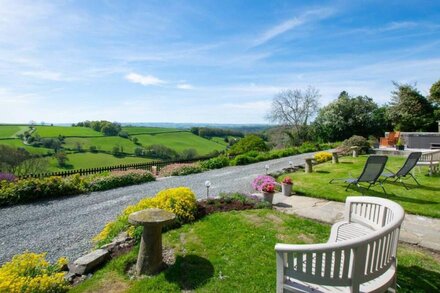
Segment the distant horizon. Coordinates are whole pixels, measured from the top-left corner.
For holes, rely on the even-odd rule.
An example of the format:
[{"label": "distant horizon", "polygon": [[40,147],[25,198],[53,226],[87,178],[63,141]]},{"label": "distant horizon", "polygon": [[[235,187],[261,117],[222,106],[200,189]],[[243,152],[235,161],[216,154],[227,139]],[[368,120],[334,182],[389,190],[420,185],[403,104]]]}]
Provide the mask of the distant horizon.
[{"label": "distant horizon", "polygon": [[165,121],[173,123],[264,124],[273,96],[285,89],[304,89],[311,85],[320,91],[320,106],[326,105],[345,90],[352,96],[367,95],[380,105],[389,102],[394,82],[416,84],[422,94],[427,96],[431,84],[440,79],[440,2],[386,1],[264,1],[196,1],[186,2],[165,0],[157,2],[135,0],[127,2],[95,1],[3,0],[0,16],[0,120],[15,123],[31,120],[64,123],[71,121],[82,121],[91,117],[97,120],[122,121]]}]

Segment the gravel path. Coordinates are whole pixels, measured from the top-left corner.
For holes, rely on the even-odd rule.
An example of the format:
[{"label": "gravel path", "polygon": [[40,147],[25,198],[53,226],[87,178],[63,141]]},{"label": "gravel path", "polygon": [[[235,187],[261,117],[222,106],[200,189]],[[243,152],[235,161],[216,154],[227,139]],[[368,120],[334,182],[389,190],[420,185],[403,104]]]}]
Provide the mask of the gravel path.
[{"label": "gravel path", "polygon": [[150,196],[165,188],[184,186],[190,187],[199,198],[206,196],[205,180],[210,180],[212,184],[210,190],[210,194],[217,194],[221,192],[252,192],[250,183],[257,175],[264,174],[266,164],[270,165],[270,171],[279,170],[288,166],[288,162],[292,161],[294,165],[303,164],[305,158],[312,154],[302,154],[294,156],[243,166],[229,167],[186,176],[167,178],[153,182],[83,195],[36,202],[28,204],[9,207],[0,209],[0,264],[10,260],[13,255],[26,251],[39,252],[48,252],[48,258],[52,260],[62,256],[67,256],[72,260],[89,251],[92,247],[91,238],[99,232],[106,223],[114,219],[126,206],[136,203],[143,197]]}]

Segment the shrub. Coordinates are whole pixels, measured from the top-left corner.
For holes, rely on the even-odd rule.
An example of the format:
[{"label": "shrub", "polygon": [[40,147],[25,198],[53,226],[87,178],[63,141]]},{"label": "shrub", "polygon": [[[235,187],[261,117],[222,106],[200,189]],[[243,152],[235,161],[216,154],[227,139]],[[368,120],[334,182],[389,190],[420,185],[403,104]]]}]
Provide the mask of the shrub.
[{"label": "shrub", "polygon": [[319,152],[314,155],[314,159],[319,163],[322,163],[328,161],[332,159],[332,154],[328,152]]},{"label": "shrub", "polygon": [[138,202],[137,204],[129,206],[120,214],[116,220],[107,224],[104,228],[94,239],[98,245],[101,245],[109,242],[118,234],[123,231],[128,231],[131,236],[134,236],[135,232],[135,227],[128,224],[128,216],[134,212],[149,208],[160,208],[172,212],[176,215],[178,223],[180,224],[193,221],[195,218],[197,210],[196,198],[193,192],[188,187],[180,187],[163,190],[155,195],[157,196],[150,198],[145,198]]},{"label": "shrub", "polygon": [[61,257],[54,265],[47,262],[45,258],[45,253],[39,254],[26,252],[22,254],[14,256],[11,261],[4,264],[0,269],[0,292],[9,292],[13,293],[17,292],[29,292],[36,293],[51,292],[55,293],[62,292],[67,292],[69,288],[67,282],[64,278],[64,273],[60,271],[63,266],[67,264],[67,259]]},{"label": "shrub", "polygon": [[158,144],[147,146],[145,152],[147,157],[153,158],[166,160],[170,160],[175,159],[178,157],[178,153],[174,150],[163,145],[159,144]]},{"label": "shrub", "polygon": [[100,191],[105,190],[131,185],[139,184],[156,180],[150,172],[143,170],[129,170],[127,171],[113,171],[107,176],[102,176],[96,177],[91,180],[89,190],[92,191]]},{"label": "shrub", "polygon": [[129,137],[129,136],[128,132],[124,131],[120,131],[118,134],[120,137],[128,139]]},{"label": "shrub", "polygon": [[229,165],[229,160],[227,157],[223,156],[219,156],[219,157],[212,158],[201,162],[200,165],[203,169],[218,169]]},{"label": "shrub", "polygon": [[304,142],[298,149],[300,153],[302,153],[313,152],[319,150],[319,145],[316,145],[309,142]]},{"label": "shrub", "polygon": [[347,149],[354,146],[362,148],[360,149],[366,151],[370,148],[370,147],[369,143],[367,139],[361,136],[353,135],[355,136],[350,137],[350,138],[343,141],[342,146]]},{"label": "shrub", "polygon": [[229,151],[231,155],[236,155],[246,153],[252,151],[267,151],[268,149],[267,145],[266,144],[262,138],[256,135],[251,134],[246,136],[242,139],[240,140],[231,147]]},{"label": "shrub", "polygon": [[79,173],[65,178],[55,176],[43,178],[33,178],[23,179],[12,182],[4,181],[0,181],[0,206],[13,204],[37,199],[61,196],[82,194],[91,191],[105,190],[113,188],[153,181],[155,180],[154,176],[149,172],[142,170],[131,170],[127,171],[114,171],[110,173],[80,177]]},{"label": "shrub", "polygon": [[196,158],[198,155],[197,150],[193,148],[188,148],[190,149],[184,149],[180,155],[180,158],[184,160],[188,160]]},{"label": "shrub", "polygon": [[203,171],[202,167],[197,163],[177,163],[175,164],[171,164],[166,166],[159,171],[159,175],[162,177],[173,176],[181,176],[190,174],[199,173]]},{"label": "shrub", "polygon": [[97,152],[97,147],[93,145],[92,144],[89,148],[90,152],[95,153]]},{"label": "shrub", "polygon": [[245,154],[241,155],[239,155],[235,157],[232,161],[232,165],[245,165],[257,162],[258,161],[256,158],[248,156]]}]

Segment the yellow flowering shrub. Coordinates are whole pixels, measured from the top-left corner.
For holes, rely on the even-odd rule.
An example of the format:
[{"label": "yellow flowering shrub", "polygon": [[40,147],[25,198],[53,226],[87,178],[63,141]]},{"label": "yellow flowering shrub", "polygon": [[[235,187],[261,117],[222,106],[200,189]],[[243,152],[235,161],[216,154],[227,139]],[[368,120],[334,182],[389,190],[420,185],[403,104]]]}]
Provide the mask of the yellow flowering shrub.
[{"label": "yellow flowering shrub", "polygon": [[94,241],[98,243],[98,245],[103,244],[108,242],[119,233],[122,231],[127,231],[130,237],[135,234],[135,227],[128,224],[128,216],[133,213],[148,208],[159,208],[171,212],[175,214],[179,223],[194,221],[197,210],[197,204],[195,195],[188,187],[179,187],[174,188],[166,189],[157,193],[155,197],[142,199],[137,204],[128,206],[115,221],[107,223],[106,225],[100,233],[94,237]]},{"label": "yellow flowering shrub", "polygon": [[68,284],[64,278],[64,273],[60,271],[61,267],[68,262],[66,258],[60,258],[54,265],[47,262],[45,258],[46,254],[44,253],[39,254],[26,252],[22,254],[14,256],[12,260],[4,264],[0,269],[0,292],[21,293],[38,293],[49,292],[54,293],[63,292],[67,292],[69,288]]},{"label": "yellow flowering shrub", "polygon": [[328,152],[319,152],[314,155],[314,159],[319,163],[325,162],[331,160],[332,158],[332,154]]}]

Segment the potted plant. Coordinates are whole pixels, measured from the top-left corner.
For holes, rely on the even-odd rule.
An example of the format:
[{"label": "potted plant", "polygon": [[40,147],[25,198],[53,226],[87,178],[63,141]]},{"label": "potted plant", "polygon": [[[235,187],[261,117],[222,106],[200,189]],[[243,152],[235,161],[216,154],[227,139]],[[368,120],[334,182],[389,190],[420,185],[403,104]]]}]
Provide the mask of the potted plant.
[{"label": "potted plant", "polygon": [[403,150],[405,149],[404,142],[404,141],[400,136],[396,144],[396,150]]},{"label": "potted plant", "polygon": [[275,191],[275,184],[270,183],[263,186],[262,189],[264,200],[272,204],[273,200],[273,198]]},{"label": "potted plant", "polygon": [[289,177],[285,177],[282,182],[282,192],[284,196],[290,196],[292,192],[292,187],[293,183],[291,178]]}]

